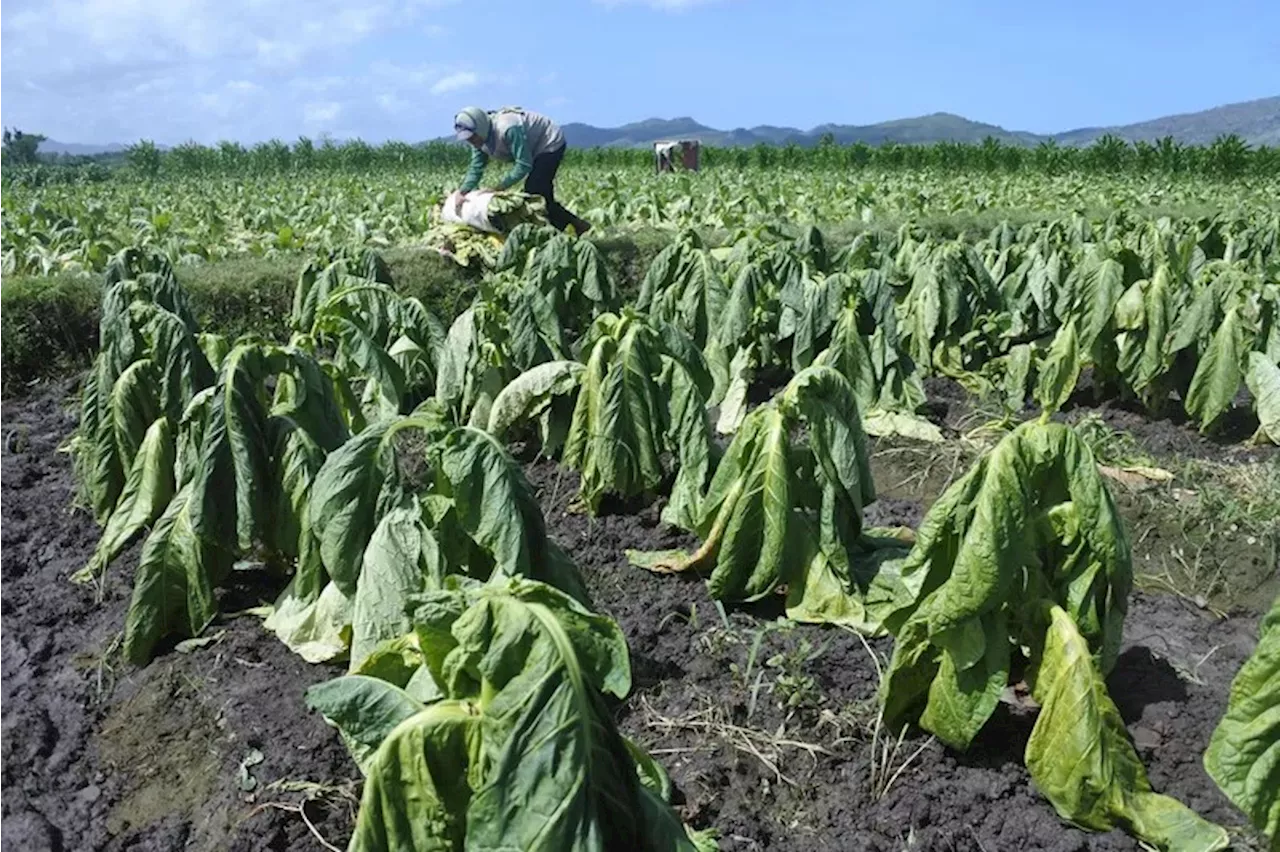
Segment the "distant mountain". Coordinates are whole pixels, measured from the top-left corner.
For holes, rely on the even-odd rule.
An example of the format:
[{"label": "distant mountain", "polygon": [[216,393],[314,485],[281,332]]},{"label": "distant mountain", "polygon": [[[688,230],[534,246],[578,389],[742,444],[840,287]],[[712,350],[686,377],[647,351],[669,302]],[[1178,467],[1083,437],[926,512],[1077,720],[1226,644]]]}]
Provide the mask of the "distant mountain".
[{"label": "distant mountain", "polygon": [[1120,127],[1079,129],[1054,136],[1060,143],[1070,145],[1087,145],[1106,132],[1131,141],[1152,141],[1171,136],[1184,144],[1207,145],[1222,134],[1236,134],[1252,145],[1280,145],[1280,96],[1227,105],[1199,112],[1175,115]]},{"label": "distant mountain", "polygon": [[687,117],[667,120],[654,118],[613,128],[598,128],[587,124],[569,123],[562,128],[569,143],[575,147],[629,147],[646,146],[655,141],[670,138],[708,138],[724,135]]},{"label": "distant mountain", "polygon": [[838,144],[924,144],[945,141],[976,143],[989,136],[1007,144],[1034,145],[1051,139],[1065,145],[1087,145],[1107,132],[1129,140],[1155,140],[1168,135],[1185,144],[1210,144],[1218,135],[1235,133],[1252,145],[1280,145],[1280,96],[1122,126],[1106,128],[1086,128],[1049,135],[1010,130],[945,112],[866,125],[826,124],[807,130],[788,127],[762,126],[724,131],[708,127],[689,117],[666,119],[654,118],[614,128],[601,128],[577,122],[564,125],[567,142],[576,147],[646,147],[660,140],[695,139],[709,146],[750,146],[763,143],[777,145],[793,143],[805,146],[814,145],[828,132]]},{"label": "distant mountain", "polygon": [[38,150],[39,154],[61,154],[75,156],[89,156],[114,153],[120,153],[126,151],[126,146],[118,144],[97,145],[93,144],[65,143],[50,139],[48,139],[41,143]]},{"label": "distant mountain", "polygon": [[989,135],[1011,144],[1033,144],[1042,138],[1029,133],[1011,132],[997,126],[984,124],[946,113],[862,126],[825,124],[806,131],[791,127],[761,126],[724,131],[710,128],[688,117],[667,120],[655,118],[614,128],[601,128],[579,123],[566,124],[563,128],[568,142],[575,147],[644,147],[661,140],[696,139],[706,145],[722,147],[764,144],[813,146],[828,132],[840,144],[927,143],[942,141],[978,142]]}]

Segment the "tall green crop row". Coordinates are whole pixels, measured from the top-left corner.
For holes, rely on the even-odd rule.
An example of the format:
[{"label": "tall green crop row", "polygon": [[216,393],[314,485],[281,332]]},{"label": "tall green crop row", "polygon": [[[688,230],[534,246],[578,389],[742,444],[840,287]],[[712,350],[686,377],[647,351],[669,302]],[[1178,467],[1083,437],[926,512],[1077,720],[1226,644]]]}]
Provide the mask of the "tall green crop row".
[{"label": "tall green crop row", "polygon": [[[1218,179],[1270,176],[1280,168],[1280,147],[1250,146],[1236,135],[1223,135],[1207,146],[1185,145],[1170,138],[1132,143],[1108,134],[1083,147],[1063,146],[1051,141],[1034,146],[1007,143],[990,136],[976,143],[944,142],[929,144],[841,144],[828,134],[813,145],[788,144],[703,149],[703,167],[766,170],[779,167],[855,171],[871,169],[927,169],[955,172],[1118,174],[1200,176]],[[37,165],[5,164],[5,184],[45,185],[51,183],[194,177],[229,177],[331,173],[408,172],[439,168],[464,169],[468,154],[464,146],[440,140],[416,144],[394,141],[374,145],[357,138],[339,143],[302,137],[291,144],[277,138],[247,146],[226,140],[212,146],[188,142],[165,150],[145,139],[109,159],[124,161],[113,171],[98,160],[51,161]],[[599,148],[570,150],[568,165],[653,169],[652,152],[646,148]]]}]

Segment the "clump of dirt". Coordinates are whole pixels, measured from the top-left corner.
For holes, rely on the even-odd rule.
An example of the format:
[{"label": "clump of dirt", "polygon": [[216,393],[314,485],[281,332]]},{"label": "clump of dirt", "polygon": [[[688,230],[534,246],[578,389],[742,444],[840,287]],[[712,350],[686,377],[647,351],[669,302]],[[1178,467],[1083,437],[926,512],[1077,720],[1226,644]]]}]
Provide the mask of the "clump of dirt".
[{"label": "clump of dirt", "polygon": [[198,684],[182,685],[170,669],[167,675],[153,679],[145,688],[112,708],[103,721],[97,739],[99,758],[107,771],[123,773],[127,779],[122,789],[123,797],[113,806],[106,821],[109,834],[118,835],[132,828],[144,828],[170,815],[184,815],[188,819],[203,808],[210,797],[219,766],[215,742],[219,738],[218,719],[191,690],[200,688]]}]

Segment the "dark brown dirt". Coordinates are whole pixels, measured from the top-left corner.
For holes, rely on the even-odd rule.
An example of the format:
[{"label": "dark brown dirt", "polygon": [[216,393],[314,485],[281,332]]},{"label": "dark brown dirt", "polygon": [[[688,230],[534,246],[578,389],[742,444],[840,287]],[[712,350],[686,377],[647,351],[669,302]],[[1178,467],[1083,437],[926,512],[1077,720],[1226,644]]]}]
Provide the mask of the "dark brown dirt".
[{"label": "dark brown dirt", "polygon": [[[209,630],[219,641],[186,654],[170,650],[145,669],[129,669],[116,654],[138,548],[121,556],[107,576],[100,604],[93,588],[74,585],[67,578],[87,561],[100,534],[89,513],[72,507],[74,488],[68,455],[56,451],[75,427],[76,416],[65,403],[74,385],[60,383],[40,388],[24,398],[4,401],[2,474],[3,540],[3,833],[7,847],[26,850],[270,850],[319,848],[298,814],[272,807],[249,819],[254,807],[268,801],[299,803],[306,793],[266,789],[273,782],[291,779],[338,787],[359,776],[357,769],[324,721],[307,713],[301,699],[305,687],[341,672],[304,663],[249,616],[229,618]],[[351,829],[351,809],[336,791],[309,805],[307,814],[323,834],[343,840]],[[265,578],[246,576],[230,604],[249,605],[274,598],[275,590]],[[251,768],[253,791],[240,789],[240,762],[255,748],[264,758]]]},{"label": "dark brown dirt", "polygon": [[[136,549],[113,566],[98,604],[93,591],[66,581],[89,557],[99,532],[86,512],[69,508],[74,494],[68,456],[54,452],[76,424],[62,402],[73,386],[57,384],[5,402],[3,471],[3,833],[14,848],[37,850],[320,849],[299,814],[264,804],[300,802],[307,793],[270,787],[273,782],[307,781],[325,790],[305,811],[322,835],[341,848],[349,837],[359,774],[334,732],[306,710],[301,695],[308,685],[339,674],[340,667],[307,665],[262,630],[254,616],[228,617],[209,631],[219,640],[187,654],[169,649],[143,670],[126,668],[113,650],[127,603]],[[716,826],[725,850],[1133,850],[1139,846],[1121,831],[1093,835],[1064,825],[1032,786],[1020,756],[1033,720],[1003,705],[969,753],[957,754],[918,736],[896,749],[874,733],[877,668],[892,652],[890,639],[865,642],[849,631],[782,623],[771,606],[717,608],[698,578],[658,577],[628,565],[623,551],[690,546],[691,538],[658,522],[659,504],[633,514],[590,517],[566,512],[578,479],[546,461],[528,465],[552,534],[580,564],[598,608],[619,620],[632,650],[634,695],[617,709],[623,730],[653,751],[673,776],[685,818],[698,827]],[[1210,819],[1235,827],[1244,821],[1206,776],[1198,760],[1223,709],[1229,681],[1255,642],[1256,614],[1218,618],[1173,596],[1137,593],[1126,626],[1126,647],[1109,684],[1157,790],[1177,796]],[[905,487],[890,490],[867,514],[873,525],[918,524],[926,506]],[[224,602],[228,611],[273,599],[280,582],[248,572]],[[254,790],[241,790],[242,762],[257,749],[264,760],[247,768]],[[915,493],[936,494],[932,476]]]}]

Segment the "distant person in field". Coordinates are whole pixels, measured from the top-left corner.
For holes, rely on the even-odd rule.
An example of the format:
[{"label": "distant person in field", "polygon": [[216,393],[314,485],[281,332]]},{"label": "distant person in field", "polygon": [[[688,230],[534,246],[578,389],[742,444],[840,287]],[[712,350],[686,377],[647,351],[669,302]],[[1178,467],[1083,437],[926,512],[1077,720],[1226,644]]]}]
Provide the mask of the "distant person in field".
[{"label": "distant person in field", "polygon": [[504,191],[524,178],[524,192],[544,197],[550,224],[562,231],[571,224],[578,235],[584,234],[591,226],[558,203],[554,195],[554,180],[567,147],[562,130],[554,121],[538,113],[517,108],[507,108],[491,113],[477,107],[467,107],[455,116],[455,135],[473,147],[470,165],[459,191],[457,209],[460,215],[463,200],[467,194],[476,189],[491,157],[514,164],[495,188]]}]

